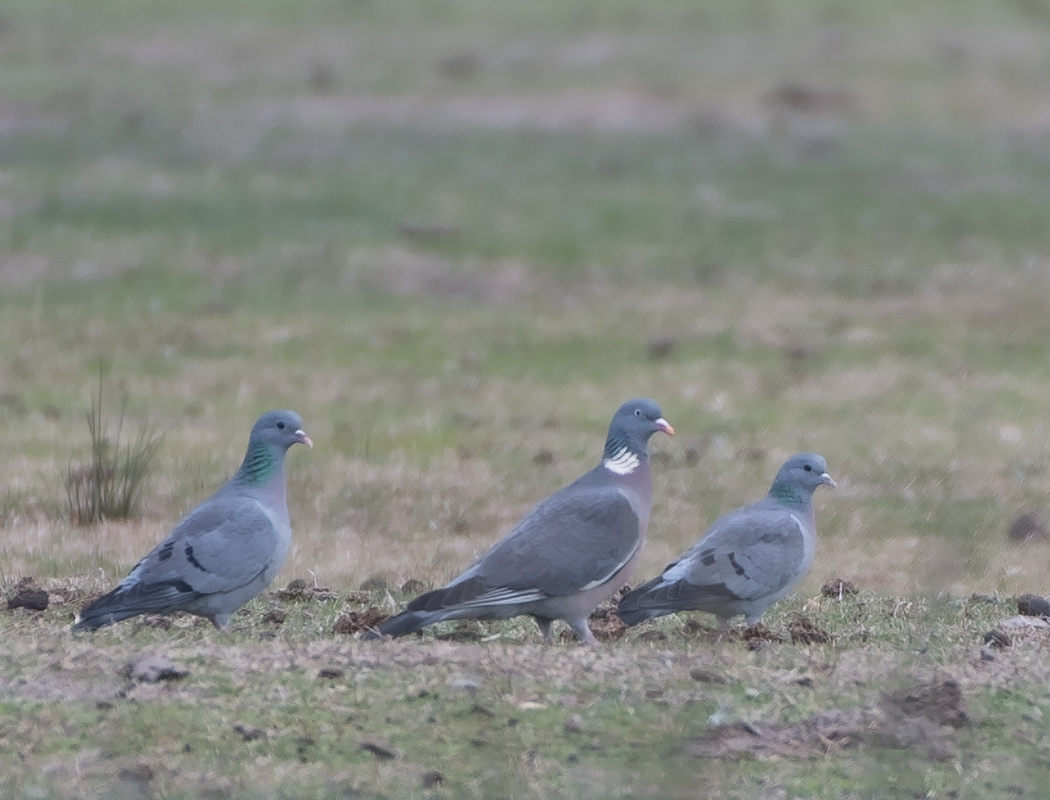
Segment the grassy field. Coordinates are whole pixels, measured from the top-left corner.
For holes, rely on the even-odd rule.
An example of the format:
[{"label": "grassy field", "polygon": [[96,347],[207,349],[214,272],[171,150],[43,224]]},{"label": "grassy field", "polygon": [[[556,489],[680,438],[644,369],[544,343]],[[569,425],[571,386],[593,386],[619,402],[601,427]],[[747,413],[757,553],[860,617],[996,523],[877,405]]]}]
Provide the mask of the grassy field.
[{"label": "grassy field", "polygon": [[[1015,632],[1013,646],[979,655],[983,634],[1014,614],[1016,594],[1049,592],[1050,539],[1011,542],[1006,531],[1024,512],[1048,518],[1050,383],[1050,6],[1042,0],[1003,2],[649,1],[479,3],[475,0],[153,3],[10,0],[0,14],[0,590],[29,575],[68,601],[39,613],[0,613],[0,774],[25,797],[697,797],[771,798],[1044,797],[1050,790],[1046,633]],[[535,502],[595,464],[612,411],[636,395],[654,396],[680,435],[654,442],[655,508],[638,579],[653,575],[724,511],[763,495],[780,461],[802,448],[824,454],[840,488],[817,495],[819,546],[812,573],[765,621],[784,642],[719,639],[667,619],[592,651],[539,647],[532,623],[438,628],[458,639],[375,645],[331,634],[340,613],[375,605],[392,611],[406,580],[439,585],[505,532]],[[318,447],[290,455],[290,506],[296,540],[278,584],[300,577],[335,594],[294,604],[269,595],[254,602],[227,637],[185,619],[166,630],[132,622],[89,638],[64,632],[81,597],[110,586],[190,507],[224,481],[240,461],[252,419],[273,406],[297,409]],[[949,679],[961,688],[971,723],[925,747],[897,733],[741,761],[694,753],[719,722],[800,723],[825,710],[877,708],[894,692]],[[76,528],[65,510],[64,474],[88,457],[87,412],[102,360],[113,422],[125,395],[130,426],[155,424],[165,435],[138,519]],[[178,683],[140,684],[119,677],[124,661],[155,650],[184,663],[190,673]],[[829,644],[792,643],[787,629],[800,611],[833,636]],[[819,596],[823,582],[850,579],[862,593],[838,603]],[[372,577],[392,590],[358,591]],[[711,670],[724,684],[689,676]]]}]

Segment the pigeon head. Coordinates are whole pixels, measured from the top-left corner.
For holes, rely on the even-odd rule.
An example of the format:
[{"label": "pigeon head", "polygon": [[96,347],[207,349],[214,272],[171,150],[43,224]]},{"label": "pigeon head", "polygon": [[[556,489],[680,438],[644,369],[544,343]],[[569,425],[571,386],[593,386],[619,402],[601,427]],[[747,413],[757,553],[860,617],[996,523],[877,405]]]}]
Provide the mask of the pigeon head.
[{"label": "pigeon head", "polygon": [[773,482],[770,494],[783,502],[808,503],[816,489],[823,484],[833,488],[837,486],[836,482],[828,473],[825,459],[816,453],[801,453],[790,457],[779,470]]},{"label": "pigeon head", "polygon": [[275,410],[264,414],[253,424],[245,457],[239,470],[231,480],[231,484],[238,486],[263,487],[273,479],[281,477],[280,483],[283,487],[283,465],[285,453],[293,444],[302,443],[312,448],[313,444],[302,428],[302,418],[291,410]]},{"label": "pigeon head", "polygon": [[274,410],[266,413],[259,417],[252,427],[249,443],[270,446],[285,451],[295,443],[300,443],[312,448],[313,442],[304,432],[302,419],[296,412],[288,410]]},{"label": "pigeon head", "polygon": [[674,436],[673,427],[663,418],[661,410],[654,400],[644,398],[629,401],[621,406],[615,414],[611,422],[602,461],[606,468],[621,474],[632,472],[639,462],[639,458],[647,455],[647,443],[651,436],[658,431]]}]

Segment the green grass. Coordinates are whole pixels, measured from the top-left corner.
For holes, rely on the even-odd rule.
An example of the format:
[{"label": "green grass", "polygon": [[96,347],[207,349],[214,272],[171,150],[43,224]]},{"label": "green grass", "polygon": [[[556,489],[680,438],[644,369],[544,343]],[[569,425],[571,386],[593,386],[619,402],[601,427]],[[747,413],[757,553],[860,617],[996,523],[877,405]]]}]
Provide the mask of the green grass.
[{"label": "green grass", "polygon": [[[131,624],[78,639],[60,631],[69,610],[47,611],[42,618],[3,617],[4,636],[16,643],[5,658],[4,769],[30,794],[65,798],[75,769],[78,797],[129,796],[145,790],[176,798],[223,792],[239,797],[342,797],[357,791],[373,797],[694,796],[698,779],[725,797],[759,797],[772,789],[816,797],[908,796],[921,788],[937,797],[976,791],[993,798],[1046,791],[1050,765],[1036,754],[1048,738],[1039,708],[1048,699],[1039,640],[1021,637],[989,663],[976,657],[979,636],[1012,608],[1010,602],[898,601],[863,595],[809,610],[836,638],[834,644],[808,647],[768,643],[754,651],[733,638],[714,643],[685,634],[675,619],[647,626],[669,637],[651,644],[636,632],[597,653],[574,647],[538,648],[531,627],[514,623],[483,626],[503,636],[482,646],[436,642],[366,645],[324,635],[344,602],[285,605],[289,619],[278,629],[258,621],[261,610],[280,603],[272,598],[254,602],[220,646],[205,626],[181,619],[167,632]],[[803,721],[817,710],[875,703],[881,691],[894,691],[934,676],[960,681],[971,723],[954,734],[952,758],[926,762],[901,750],[865,745],[807,760],[761,759],[725,763],[686,756],[685,745],[721,719]],[[154,685],[123,682],[118,675],[123,659],[159,650],[190,670],[182,682]],[[699,683],[689,675],[699,668],[720,676],[721,684]],[[383,761],[360,747],[371,741],[397,756]],[[423,792],[422,775],[436,769],[445,780]],[[769,616],[774,630],[784,625],[789,612],[782,608]],[[259,730],[250,742],[234,727]],[[146,767],[151,777],[144,781],[130,777]]]},{"label": "green grass", "polygon": [[[222,484],[240,460],[250,421],[269,407],[296,408],[318,447],[289,457],[294,546],[279,582],[298,576],[333,587],[340,600],[292,607],[282,628],[260,621],[276,598],[256,600],[228,638],[187,620],[165,631],[131,623],[76,640],[63,631],[76,603],[0,615],[0,776],[25,797],[695,797],[700,786],[712,797],[1045,797],[1048,786],[1045,639],[1037,632],[982,662],[980,638],[1013,612],[1010,596],[1045,591],[1050,542],[1009,543],[1005,531],[1021,512],[1048,513],[1050,173],[1044,94],[1050,23],[1045,2],[573,2],[144,3],[13,0],[0,14],[0,590],[31,574],[54,591],[107,589],[196,502]],[[593,466],[612,410],[635,395],[655,396],[679,436],[653,442],[656,501],[637,583],[688,547],[717,515],[762,495],[779,463],[798,449],[822,452],[841,487],[817,496],[819,547],[811,575],[765,621],[781,633],[800,610],[836,637],[824,647],[713,641],[667,619],[592,653],[567,644],[541,650],[530,621],[465,628],[491,640],[370,645],[330,634],[347,594],[374,576],[397,588],[410,578],[435,586],[464,568],[539,499]],[[976,724],[955,733],[951,760],[867,744],[806,759],[696,760],[685,749],[720,718],[770,724],[877,703],[880,694],[944,675],[959,681]],[[127,425],[166,431],[139,519],[79,530],[63,511],[65,469],[91,446],[83,425],[102,357],[110,367],[108,396],[127,396]],[[148,649],[167,652],[192,670],[180,684],[128,687],[118,674],[125,658]],[[819,586],[834,576],[855,581],[863,595],[840,605],[819,600]],[[380,739],[400,756],[383,762],[358,745]],[[694,682],[694,666],[722,673],[725,685]],[[445,782],[425,789],[422,775],[435,769]],[[266,732],[245,743],[235,724]],[[394,607],[380,591],[366,601]]]}]

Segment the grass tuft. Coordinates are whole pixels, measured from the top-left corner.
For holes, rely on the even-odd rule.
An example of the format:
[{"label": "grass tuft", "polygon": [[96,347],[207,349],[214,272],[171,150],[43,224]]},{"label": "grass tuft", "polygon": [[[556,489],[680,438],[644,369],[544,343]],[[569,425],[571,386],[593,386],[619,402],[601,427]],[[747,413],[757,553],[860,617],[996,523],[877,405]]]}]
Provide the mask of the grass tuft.
[{"label": "grass tuft", "polygon": [[69,518],[75,525],[88,526],[108,520],[124,520],[136,517],[140,509],[142,492],[153,460],[163,440],[163,434],[158,434],[154,425],[146,425],[139,429],[132,441],[122,444],[127,406],[127,394],[123,399],[115,432],[111,436],[109,427],[104,418],[103,397],[104,368],[100,361],[98,390],[89,412],[85,415],[91,443],[91,461],[86,464],[72,464],[67,467],[65,483]]}]

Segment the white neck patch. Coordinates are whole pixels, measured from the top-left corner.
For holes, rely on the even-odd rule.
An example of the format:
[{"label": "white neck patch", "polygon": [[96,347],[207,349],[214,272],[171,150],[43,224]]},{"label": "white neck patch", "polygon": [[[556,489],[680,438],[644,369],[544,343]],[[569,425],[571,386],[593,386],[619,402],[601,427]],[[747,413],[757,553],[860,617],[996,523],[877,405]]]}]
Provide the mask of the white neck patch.
[{"label": "white neck patch", "polygon": [[640,463],[638,456],[633,453],[625,446],[613,456],[603,461],[603,466],[610,471],[619,475],[626,475],[630,474],[637,469]]}]

